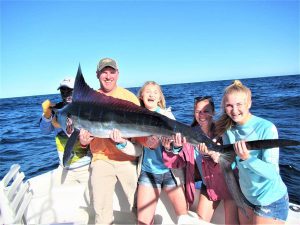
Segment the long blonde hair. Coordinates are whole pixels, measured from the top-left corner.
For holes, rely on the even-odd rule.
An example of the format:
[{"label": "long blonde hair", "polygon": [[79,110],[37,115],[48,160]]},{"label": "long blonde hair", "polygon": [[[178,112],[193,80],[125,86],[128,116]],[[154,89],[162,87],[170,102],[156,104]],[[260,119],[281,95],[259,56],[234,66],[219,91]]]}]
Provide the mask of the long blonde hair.
[{"label": "long blonde hair", "polygon": [[165,109],[166,107],[166,103],[165,98],[163,94],[161,86],[154,81],[148,81],[146,82],[145,82],[143,86],[139,89],[138,94],[138,98],[142,107],[145,107],[144,103],[142,99],[143,97],[143,93],[146,87],[146,86],[150,85],[154,85],[154,86],[158,87],[159,92],[160,96],[160,101],[159,99],[158,105],[160,108]]},{"label": "long blonde hair", "polygon": [[242,84],[242,82],[238,80],[234,80],[233,83],[225,88],[221,103],[222,114],[218,120],[216,122],[216,133],[219,137],[228,129],[229,129],[236,124],[235,123],[226,113],[225,108],[225,100],[226,96],[231,94],[238,93],[243,93],[246,95],[247,101],[249,104],[251,101],[252,96],[251,91],[249,88]]}]

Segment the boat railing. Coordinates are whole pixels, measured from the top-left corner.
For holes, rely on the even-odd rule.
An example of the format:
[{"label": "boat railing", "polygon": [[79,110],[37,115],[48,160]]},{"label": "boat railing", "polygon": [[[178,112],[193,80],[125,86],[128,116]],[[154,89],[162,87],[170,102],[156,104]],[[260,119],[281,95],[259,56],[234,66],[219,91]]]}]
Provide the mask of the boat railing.
[{"label": "boat railing", "polygon": [[24,213],[28,206],[32,198],[33,193],[32,192],[28,181],[25,182],[23,181],[25,177],[24,173],[19,171],[21,165],[15,164],[11,166],[9,171],[0,182],[0,208],[1,216],[0,220],[1,224],[19,224],[24,223],[23,217]]}]

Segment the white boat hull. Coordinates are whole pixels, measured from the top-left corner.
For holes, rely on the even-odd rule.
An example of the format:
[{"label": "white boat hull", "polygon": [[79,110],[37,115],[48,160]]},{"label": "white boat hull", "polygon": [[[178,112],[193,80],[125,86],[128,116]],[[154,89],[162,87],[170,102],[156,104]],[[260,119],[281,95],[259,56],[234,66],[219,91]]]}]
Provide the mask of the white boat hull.
[{"label": "white boat hull", "polygon": [[[85,224],[92,223],[94,213],[87,197],[84,196],[86,184],[74,184],[54,185],[53,178],[53,171],[51,171],[32,178],[28,180],[33,194],[30,202],[24,213],[24,219],[26,224],[55,224],[59,223],[72,224]],[[113,204],[115,224],[135,224],[135,217],[130,211],[125,195],[119,183],[117,183]],[[165,194],[162,191],[162,194],[157,205],[155,216],[155,224],[177,224],[177,218],[172,206]],[[197,219],[197,215],[194,211],[198,202],[199,190],[197,190],[195,201],[189,212],[190,217],[188,219],[190,224],[220,224],[224,224],[224,216],[223,203],[220,204],[215,213],[212,220],[212,223],[208,223]],[[294,204],[290,204],[290,208],[294,208],[299,211],[297,212],[290,209],[287,224],[293,225],[300,224],[300,219],[299,205]],[[0,221],[2,225],[3,222],[0,215]]]}]

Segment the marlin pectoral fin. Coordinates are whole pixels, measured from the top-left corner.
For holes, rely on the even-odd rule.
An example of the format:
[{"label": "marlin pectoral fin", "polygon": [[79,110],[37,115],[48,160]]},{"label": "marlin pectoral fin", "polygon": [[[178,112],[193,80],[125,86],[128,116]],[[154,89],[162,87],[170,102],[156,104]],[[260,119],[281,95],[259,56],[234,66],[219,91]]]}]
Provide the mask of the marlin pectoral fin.
[{"label": "marlin pectoral fin", "polygon": [[73,149],[78,139],[78,138],[80,131],[78,129],[74,129],[73,133],[72,133],[67,142],[64,150],[63,161],[63,165],[64,167],[68,166],[68,164],[69,160],[73,157],[74,153],[73,154]]}]

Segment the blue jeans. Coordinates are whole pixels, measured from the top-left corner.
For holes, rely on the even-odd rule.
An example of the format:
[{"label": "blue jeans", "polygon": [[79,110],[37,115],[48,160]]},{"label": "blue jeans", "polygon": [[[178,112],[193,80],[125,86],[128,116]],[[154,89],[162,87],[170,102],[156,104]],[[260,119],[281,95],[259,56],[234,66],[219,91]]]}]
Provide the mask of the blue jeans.
[{"label": "blue jeans", "polygon": [[276,201],[266,206],[264,206],[254,205],[247,201],[246,202],[253,210],[255,214],[262,217],[271,218],[277,220],[286,221],[287,219],[289,208],[289,197],[287,192],[283,197]]},{"label": "blue jeans", "polygon": [[161,174],[155,174],[148,172],[142,170],[139,177],[138,182],[138,184],[147,186],[151,186],[154,188],[160,188],[167,187],[172,188],[177,186],[177,183],[175,178],[171,171]]}]

